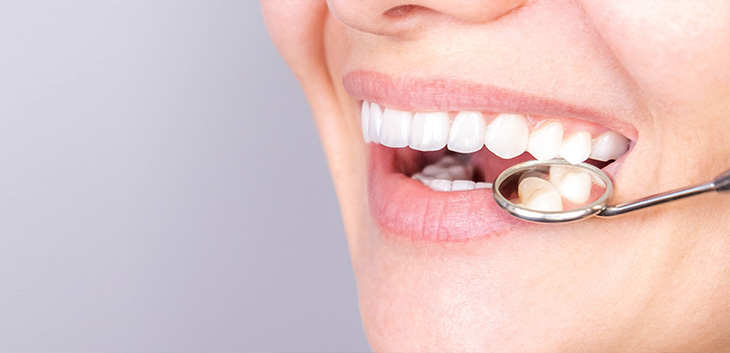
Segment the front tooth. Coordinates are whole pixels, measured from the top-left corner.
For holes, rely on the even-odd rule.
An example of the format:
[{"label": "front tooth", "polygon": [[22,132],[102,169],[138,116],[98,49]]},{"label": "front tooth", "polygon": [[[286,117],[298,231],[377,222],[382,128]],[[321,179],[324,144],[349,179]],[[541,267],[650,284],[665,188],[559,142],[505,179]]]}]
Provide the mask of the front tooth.
[{"label": "front tooth", "polygon": [[363,138],[366,144],[370,142],[369,129],[370,108],[370,104],[366,101],[363,100],[361,110],[361,123]]},{"label": "front tooth", "polygon": [[560,166],[555,166],[550,168],[550,182],[558,191],[561,196],[567,200],[575,204],[582,204],[589,200],[591,190],[591,176],[589,173],[582,171],[572,171]]},{"label": "front tooth", "polygon": [[546,180],[536,177],[528,177],[519,182],[518,188],[518,194],[522,205],[531,210],[553,212],[562,211],[562,199],[557,189]]},{"label": "front tooth", "polygon": [[560,151],[563,137],[563,125],[559,122],[550,122],[532,133],[529,138],[528,141],[527,151],[531,154],[538,160],[548,160],[557,156]]},{"label": "front tooth", "polygon": [[480,112],[468,111],[462,111],[457,114],[455,118],[449,135],[447,148],[452,151],[463,153],[471,153],[480,150],[484,145],[484,138],[486,130],[486,125]]},{"label": "front tooth", "polygon": [[452,190],[452,181],[448,180],[440,179],[435,179],[424,182],[427,186],[433,190],[438,191],[443,191],[447,192]]},{"label": "front tooth", "polygon": [[529,131],[525,117],[517,114],[500,114],[497,118],[492,121],[487,128],[485,140],[485,144],[487,148],[500,158],[507,159],[513,158],[524,153],[528,143]]},{"label": "front tooth", "polygon": [[471,190],[475,189],[476,185],[476,183],[472,181],[468,180],[455,180],[452,182],[452,186],[451,191],[458,191]]},{"label": "front tooth", "polygon": [[383,113],[382,118],[380,136],[380,143],[387,147],[396,148],[407,147],[410,134],[411,124],[413,116],[411,112],[397,110],[386,108]]},{"label": "front tooth", "polygon": [[448,140],[449,130],[449,117],[447,112],[434,112],[432,113],[418,113],[414,114],[411,129],[409,141],[409,146],[413,149],[423,151],[434,151],[439,150],[446,146]]},{"label": "front tooth", "polygon": [[629,148],[629,144],[630,140],[622,135],[614,131],[609,131],[593,139],[593,147],[590,158],[602,161],[606,161],[617,158],[626,152]]},{"label": "front tooth", "polygon": [[379,140],[382,118],[382,111],[380,106],[376,103],[371,103],[369,110],[369,126],[368,130],[370,139],[370,141],[375,143],[379,143],[380,139]]},{"label": "front tooth", "polygon": [[559,155],[564,159],[572,164],[576,164],[585,161],[590,156],[591,150],[591,133],[584,131],[579,131],[567,138],[562,144]]},{"label": "front tooth", "polygon": [[475,186],[475,189],[490,189],[493,187],[493,183],[483,182],[477,182]]}]

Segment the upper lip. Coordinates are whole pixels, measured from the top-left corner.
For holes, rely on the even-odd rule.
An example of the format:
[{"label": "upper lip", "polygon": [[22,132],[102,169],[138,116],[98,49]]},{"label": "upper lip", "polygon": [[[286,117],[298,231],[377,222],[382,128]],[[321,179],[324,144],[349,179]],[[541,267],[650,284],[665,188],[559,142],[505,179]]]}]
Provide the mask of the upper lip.
[{"label": "upper lip", "polygon": [[385,107],[416,112],[437,111],[456,111],[473,110],[497,113],[514,113],[575,118],[603,125],[635,141],[637,134],[633,126],[627,122],[589,107],[493,86],[486,84],[444,77],[421,78],[415,77],[395,77],[379,72],[367,70],[354,70],[343,75],[343,82],[346,92],[353,98],[377,103]]}]

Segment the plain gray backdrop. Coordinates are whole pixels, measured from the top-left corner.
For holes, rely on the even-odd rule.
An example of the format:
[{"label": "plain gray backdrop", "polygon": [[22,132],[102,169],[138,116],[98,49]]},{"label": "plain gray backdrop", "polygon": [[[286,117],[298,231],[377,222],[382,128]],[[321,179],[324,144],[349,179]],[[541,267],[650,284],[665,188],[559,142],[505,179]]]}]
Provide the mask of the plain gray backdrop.
[{"label": "plain gray backdrop", "polygon": [[358,313],[356,288],[334,191],[306,102],[298,86],[268,38],[257,1],[21,1],[0,3],[0,351],[156,351],[181,352],[246,351],[368,351]]}]

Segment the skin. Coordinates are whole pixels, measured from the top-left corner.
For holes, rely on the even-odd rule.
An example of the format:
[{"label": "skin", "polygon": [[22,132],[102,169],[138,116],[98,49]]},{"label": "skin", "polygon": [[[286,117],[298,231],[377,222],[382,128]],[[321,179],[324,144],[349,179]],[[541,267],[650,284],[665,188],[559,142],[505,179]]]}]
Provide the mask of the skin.
[{"label": "skin", "polygon": [[558,226],[533,225],[495,236],[489,234],[467,242],[445,244],[414,241],[380,231],[369,214],[367,190],[367,149],[361,138],[358,101],[348,96],[342,85],[342,74],[355,69],[371,69],[382,73],[462,78],[595,108],[630,124],[637,133],[636,144],[615,174],[616,200],[628,200],[711,179],[730,165],[730,1],[467,1],[414,0],[410,1],[262,1],[262,8],[272,39],[300,83],[310,103],[339,198],[358,287],[363,324],[374,351],[730,351],[730,199],[725,195],[707,195],[611,219],[598,219]]}]

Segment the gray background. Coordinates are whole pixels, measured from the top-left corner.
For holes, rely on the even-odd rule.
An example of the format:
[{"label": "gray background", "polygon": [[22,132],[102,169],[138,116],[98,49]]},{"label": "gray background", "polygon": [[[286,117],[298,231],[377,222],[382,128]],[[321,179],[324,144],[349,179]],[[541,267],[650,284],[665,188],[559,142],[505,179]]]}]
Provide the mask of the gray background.
[{"label": "gray background", "polygon": [[301,91],[271,44],[262,21],[258,1],[184,1],[180,2],[22,1],[0,3],[0,351],[368,351],[357,311],[356,289],[333,188],[311,118]]}]

